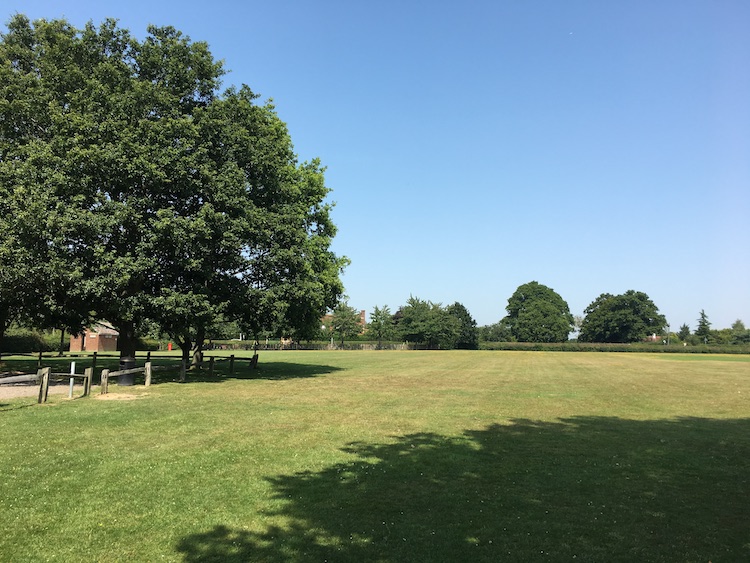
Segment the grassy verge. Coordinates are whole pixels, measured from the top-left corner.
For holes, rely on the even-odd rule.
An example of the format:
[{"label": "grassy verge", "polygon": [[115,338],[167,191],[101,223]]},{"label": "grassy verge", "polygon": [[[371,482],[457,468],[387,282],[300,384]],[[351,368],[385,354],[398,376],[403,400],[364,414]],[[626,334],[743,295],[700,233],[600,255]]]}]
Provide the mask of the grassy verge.
[{"label": "grassy verge", "polygon": [[750,457],[750,362],[716,356],[691,362],[673,355],[535,352],[275,352],[262,354],[258,371],[239,363],[237,372],[179,385],[166,376],[151,387],[111,387],[110,399],[54,397],[41,406],[28,399],[0,400],[0,561],[181,561],[564,561],[738,561],[750,559],[749,461]]}]

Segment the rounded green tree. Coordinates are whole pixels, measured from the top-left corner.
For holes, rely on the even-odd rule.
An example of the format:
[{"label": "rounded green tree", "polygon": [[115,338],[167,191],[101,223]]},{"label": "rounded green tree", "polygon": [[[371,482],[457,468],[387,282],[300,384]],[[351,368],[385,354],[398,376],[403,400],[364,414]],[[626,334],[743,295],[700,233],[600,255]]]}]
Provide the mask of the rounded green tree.
[{"label": "rounded green tree", "polygon": [[578,341],[589,342],[624,343],[637,342],[644,339],[650,334],[660,334],[666,325],[666,318],[660,314],[657,307],[645,293],[629,290],[621,295],[602,294],[585,309],[585,315]]},{"label": "rounded green tree", "polygon": [[552,289],[535,281],[531,281],[518,287],[508,301],[506,309],[508,315],[503,319],[503,323],[509,327],[512,336],[519,342],[563,342],[567,340],[569,334],[573,329],[574,320],[566,301]]}]

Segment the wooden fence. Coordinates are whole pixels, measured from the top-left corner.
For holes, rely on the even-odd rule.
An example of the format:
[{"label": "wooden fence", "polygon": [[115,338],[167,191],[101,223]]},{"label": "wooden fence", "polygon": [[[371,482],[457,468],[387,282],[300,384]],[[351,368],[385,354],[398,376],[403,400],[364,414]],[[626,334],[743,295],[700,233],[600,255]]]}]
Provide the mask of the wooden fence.
[{"label": "wooden fence", "polygon": [[[174,369],[174,366],[152,366],[151,361],[147,361],[143,367],[139,367],[122,370],[111,371],[107,369],[103,369],[101,373],[101,383],[100,394],[108,394],[109,379],[120,376],[143,373],[145,374],[145,386],[148,387],[151,385],[152,373],[155,371]],[[180,364],[180,380],[184,382],[186,367],[184,360]]]},{"label": "wooden fence", "polygon": [[43,403],[47,401],[50,381],[56,379],[70,379],[71,384],[70,387],[69,397],[72,398],[73,386],[74,380],[78,378],[82,379],[84,388],[83,397],[88,396],[90,393],[93,368],[86,368],[83,374],[71,373],[60,373],[52,372],[50,367],[45,368],[40,368],[36,373],[22,374],[18,374],[13,376],[0,378],[0,385],[6,384],[29,383],[39,383],[38,403]]},{"label": "wooden fence", "polygon": [[[62,373],[52,372],[50,367],[38,369],[36,373],[17,374],[6,377],[0,377],[0,385],[6,384],[29,383],[39,383],[38,403],[43,403],[47,401],[50,380],[69,378],[71,383],[69,397],[72,398],[73,384],[76,378],[82,379],[84,387],[83,397],[90,395],[92,382],[97,356],[96,351],[93,355],[93,365],[85,369],[84,374],[70,373]],[[124,375],[144,373],[146,387],[151,386],[152,372],[175,369],[175,365],[153,366],[150,360],[151,356],[149,352],[145,366],[122,370],[112,371],[106,368],[101,371],[101,394],[108,394],[109,379]],[[222,362],[229,362],[229,373],[234,374],[235,356],[231,355],[226,357],[207,356],[208,362],[209,376],[213,376],[216,364]],[[179,365],[180,375],[179,379],[182,383],[186,380],[187,364],[183,359]],[[252,368],[257,366],[258,356],[256,353],[249,361]]]},{"label": "wooden fence", "polygon": [[[143,366],[129,369],[112,371],[104,368],[101,373],[101,394],[108,394],[108,388],[109,380],[116,377],[126,375],[143,373],[145,377],[145,387],[151,386],[152,372],[157,371],[175,369],[175,366],[166,365],[164,366],[153,366],[149,358]],[[216,364],[222,362],[229,362],[229,373],[234,374],[235,356],[231,355],[228,357],[207,356],[209,376],[213,376],[215,371]],[[183,359],[179,365],[180,374],[179,379],[180,382],[186,382],[187,364]],[[258,357],[256,353],[249,361],[252,368],[257,367]],[[206,363],[205,360],[202,365]]]}]

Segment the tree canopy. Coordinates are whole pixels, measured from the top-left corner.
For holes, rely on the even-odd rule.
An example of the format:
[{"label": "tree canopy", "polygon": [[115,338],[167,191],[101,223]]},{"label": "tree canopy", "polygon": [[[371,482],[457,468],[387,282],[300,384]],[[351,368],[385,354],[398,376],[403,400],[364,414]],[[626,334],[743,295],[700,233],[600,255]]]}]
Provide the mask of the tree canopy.
[{"label": "tree canopy", "polygon": [[457,337],[453,347],[460,349],[478,349],[479,345],[479,337],[476,322],[466,307],[458,301],[446,308],[447,313],[457,319],[459,324],[459,329]]},{"label": "tree canopy", "polygon": [[367,325],[367,332],[370,337],[378,341],[378,349],[382,348],[382,342],[393,337],[395,333],[395,326],[393,316],[387,304],[382,307],[375,306],[370,316],[370,321]]},{"label": "tree canopy", "polygon": [[651,334],[661,334],[666,324],[666,318],[658,312],[658,308],[645,293],[628,289],[623,295],[600,294],[585,310],[585,316],[578,339],[584,342],[624,343],[641,341]]},{"label": "tree canopy", "polygon": [[683,323],[680,327],[678,332],[677,335],[680,340],[684,342],[686,342],[689,338],[691,334],[690,327],[686,324]]},{"label": "tree canopy", "polygon": [[357,335],[362,331],[362,327],[360,323],[360,313],[353,307],[349,305],[347,300],[342,298],[333,310],[331,321],[331,331],[339,336],[342,347],[346,338]]},{"label": "tree canopy", "polygon": [[461,323],[457,317],[451,314],[438,303],[427,301],[411,296],[405,306],[401,307],[396,315],[398,332],[405,341],[413,343],[425,344],[428,348],[453,348],[459,336]]},{"label": "tree canopy", "polygon": [[703,343],[707,342],[711,335],[711,324],[708,319],[708,317],[704,310],[701,310],[697,322],[697,327],[695,332],[695,336],[699,338]]},{"label": "tree canopy", "polygon": [[518,287],[509,299],[506,309],[507,315],[501,323],[509,327],[510,332],[514,339],[520,342],[565,342],[573,328],[574,319],[565,300],[552,289],[535,281],[531,281]]},{"label": "tree canopy", "polygon": [[[252,335],[264,330],[309,333],[318,329],[321,314],[334,306],[343,290],[339,275],[347,260],[334,255],[329,247],[336,230],[331,220],[322,167],[318,161],[298,163],[287,129],[270,103],[257,105],[257,96],[246,86],[218,92],[224,70],[203,42],[193,42],[172,27],[150,27],[142,42],[110,20],[78,30],[64,20],[30,22],[25,16],[15,15],[0,41],[0,199],[3,203],[0,248],[5,266],[0,283],[0,331],[21,308],[29,314],[31,303],[60,303],[63,296],[68,300],[63,309],[77,313],[67,324],[79,322],[81,313],[109,320],[119,330],[123,356],[134,353],[136,323],[142,318],[152,318],[184,348],[199,351],[207,329],[217,317],[235,320]],[[21,271],[27,282],[16,286],[15,299],[7,294]],[[50,284],[33,281],[44,277],[58,279],[56,294]],[[41,273],[34,264],[47,264]]]}]

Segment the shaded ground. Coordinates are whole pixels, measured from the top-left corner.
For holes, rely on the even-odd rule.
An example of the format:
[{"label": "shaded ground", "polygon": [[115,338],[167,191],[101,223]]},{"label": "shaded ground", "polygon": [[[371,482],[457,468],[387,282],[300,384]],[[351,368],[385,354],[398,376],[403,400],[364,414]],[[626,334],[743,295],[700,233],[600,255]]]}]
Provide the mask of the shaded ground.
[{"label": "shaded ground", "polygon": [[354,459],[315,471],[267,477],[282,507],[264,516],[283,517],[287,525],[272,525],[261,533],[217,523],[213,529],[182,538],[177,547],[186,562],[225,561],[309,562],[316,561],[614,561],[750,561],[750,465],[750,419],[720,420],[693,418],[639,421],[602,417],[577,417],[553,422],[522,420],[465,432],[459,438],[425,433],[395,437],[391,444],[351,444],[346,450]]}]

